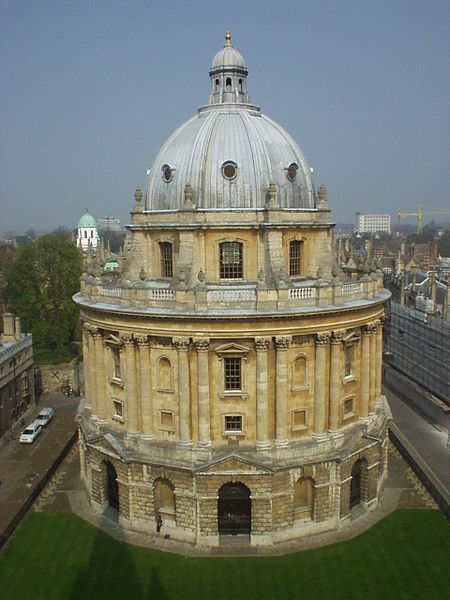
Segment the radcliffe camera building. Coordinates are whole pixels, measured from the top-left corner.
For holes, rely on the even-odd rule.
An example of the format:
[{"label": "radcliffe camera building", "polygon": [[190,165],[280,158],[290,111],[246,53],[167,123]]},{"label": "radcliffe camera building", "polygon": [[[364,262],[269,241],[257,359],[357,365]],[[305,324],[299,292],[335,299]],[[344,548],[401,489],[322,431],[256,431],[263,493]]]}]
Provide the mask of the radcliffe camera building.
[{"label": "radcliffe camera building", "polygon": [[117,510],[122,526],[153,533],[158,512],[172,538],[203,544],[218,545],[220,535],[247,533],[251,544],[266,544],[340,526],[357,504],[368,510],[377,504],[387,472],[387,426],[389,411],[381,390],[382,322],[387,299],[378,262],[360,263],[353,273],[342,273],[332,253],[330,212],[324,185],[316,193],[305,157],[291,136],[249,101],[246,64],[227,34],[225,46],[215,56],[210,70],[210,102],[174,132],[160,150],[149,173],[145,197],[137,188],[131,218],[132,246],[118,257],[119,269],[105,274],[101,253],[87,255],[80,293],[74,297],[82,312],[86,396],[79,410],[80,447],[82,476],[93,511],[104,511],[108,505]]}]

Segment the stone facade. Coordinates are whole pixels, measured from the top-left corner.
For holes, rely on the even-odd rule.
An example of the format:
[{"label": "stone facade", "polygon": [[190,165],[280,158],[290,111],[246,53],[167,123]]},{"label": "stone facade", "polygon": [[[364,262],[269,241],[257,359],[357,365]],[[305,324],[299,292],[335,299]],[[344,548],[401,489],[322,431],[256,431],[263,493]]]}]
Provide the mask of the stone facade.
[{"label": "stone facade", "polygon": [[[377,503],[387,469],[385,446],[389,410],[381,392],[382,321],[388,293],[382,288],[382,274],[375,264],[366,266],[351,279],[339,269],[332,251],[330,214],[324,185],[311,197],[312,185],[302,152],[281,128],[271,129],[258,116],[257,107],[246,104],[246,93],[222,96],[214,90],[212,104],[198,112],[218,132],[206,141],[201,126],[192,147],[177,142],[178,133],[163,148],[149,176],[145,206],[138,188],[131,223],[132,243],[119,258],[118,272],[105,273],[99,256],[87,255],[80,293],[74,299],[80,306],[83,325],[84,393],[79,418],[82,477],[94,511],[114,507],[123,526],[153,531],[158,513],[162,517],[165,530],[175,538],[201,544],[218,544],[220,535],[247,534],[252,544],[263,544],[336,527],[359,504],[369,509]],[[183,179],[188,154],[207,142],[209,156],[222,152],[220,120],[225,113],[238,129],[247,118],[255,127],[247,149],[238,131],[234,154],[217,158],[215,172],[208,160]],[[252,192],[245,156],[253,152],[254,181],[261,181],[271,172],[276,182]],[[247,73],[244,65],[224,66],[222,75],[232,69],[231,88]],[[214,59],[213,90],[221,83],[220,55]],[[261,146],[269,136],[280,154],[276,159]],[[231,196],[225,197],[223,180],[216,185],[215,173],[229,182]],[[161,156],[169,156],[173,147],[173,159],[161,165]],[[229,205],[241,198],[241,210]],[[190,156],[191,165],[197,165],[199,156]],[[212,179],[205,188],[206,168]],[[226,56],[233,50],[227,37]],[[237,52],[233,60],[243,60]]]}]

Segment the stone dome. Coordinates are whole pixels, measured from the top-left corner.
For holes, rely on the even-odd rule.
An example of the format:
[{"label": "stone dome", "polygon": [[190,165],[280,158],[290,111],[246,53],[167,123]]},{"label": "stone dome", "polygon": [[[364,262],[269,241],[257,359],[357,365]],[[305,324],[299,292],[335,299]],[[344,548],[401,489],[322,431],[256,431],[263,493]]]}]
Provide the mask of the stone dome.
[{"label": "stone dome", "polygon": [[197,115],[182,124],[167,140],[157,155],[149,174],[144,209],[151,211],[180,210],[184,206],[186,185],[192,195],[192,203],[197,209],[212,210],[252,210],[263,209],[267,206],[269,184],[275,184],[278,203],[281,209],[315,209],[315,194],[309,166],[298,144],[280,125],[261,113],[259,108],[249,103],[246,85],[247,72],[243,57],[231,45],[228,33],[225,47],[215,55],[210,73],[211,89],[209,104],[199,109]]}]

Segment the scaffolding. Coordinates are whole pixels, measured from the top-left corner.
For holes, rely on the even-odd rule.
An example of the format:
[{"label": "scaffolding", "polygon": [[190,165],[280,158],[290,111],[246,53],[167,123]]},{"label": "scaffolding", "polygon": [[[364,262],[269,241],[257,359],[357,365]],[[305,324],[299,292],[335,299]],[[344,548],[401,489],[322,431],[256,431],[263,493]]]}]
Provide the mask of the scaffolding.
[{"label": "scaffolding", "polygon": [[434,317],[394,302],[390,302],[386,312],[386,320],[384,330],[384,359],[393,366],[449,405],[450,405],[449,391],[450,387],[449,369],[450,365],[450,324],[442,319]]}]

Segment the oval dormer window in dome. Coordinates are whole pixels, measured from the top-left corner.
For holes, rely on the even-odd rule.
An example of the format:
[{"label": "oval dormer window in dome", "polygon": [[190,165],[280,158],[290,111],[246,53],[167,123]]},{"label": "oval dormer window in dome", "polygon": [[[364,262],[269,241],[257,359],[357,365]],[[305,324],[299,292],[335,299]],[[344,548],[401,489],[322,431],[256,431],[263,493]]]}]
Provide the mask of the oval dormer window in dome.
[{"label": "oval dormer window in dome", "polygon": [[297,174],[298,169],[298,165],[295,163],[291,163],[287,169],[287,176],[290,182],[291,180],[291,182],[295,181]]},{"label": "oval dormer window in dome", "polygon": [[222,174],[225,179],[232,180],[236,177],[237,173],[237,165],[235,162],[231,161],[227,161],[223,163],[222,168]]},{"label": "oval dormer window in dome", "polygon": [[161,169],[164,181],[168,183],[172,180],[173,176],[173,168],[169,167],[171,166],[167,164],[164,164]]}]

